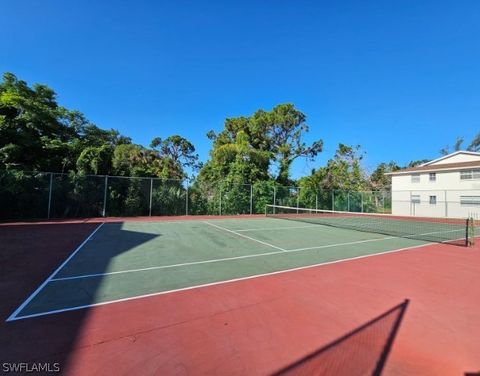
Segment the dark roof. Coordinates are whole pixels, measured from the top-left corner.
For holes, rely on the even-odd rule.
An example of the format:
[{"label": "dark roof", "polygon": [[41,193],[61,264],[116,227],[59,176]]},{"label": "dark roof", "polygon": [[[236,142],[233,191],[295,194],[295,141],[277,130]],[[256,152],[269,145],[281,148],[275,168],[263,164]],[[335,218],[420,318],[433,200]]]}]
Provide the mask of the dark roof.
[{"label": "dark roof", "polygon": [[476,161],[462,162],[453,163],[449,163],[430,165],[413,167],[400,170],[393,172],[385,174],[387,175],[391,175],[415,172],[430,171],[437,171],[455,169],[479,168],[480,168],[480,160]]}]

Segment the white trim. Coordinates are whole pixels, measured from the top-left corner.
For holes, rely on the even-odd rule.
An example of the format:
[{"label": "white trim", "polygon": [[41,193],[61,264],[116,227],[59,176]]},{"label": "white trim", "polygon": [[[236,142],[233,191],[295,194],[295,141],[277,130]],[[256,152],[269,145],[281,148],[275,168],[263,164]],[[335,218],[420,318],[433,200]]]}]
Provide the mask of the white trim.
[{"label": "white trim", "polygon": [[469,155],[478,156],[480,157],[480,153],[476,152],[466,151],[461,151],[461,150],[446,155],[430,161],[419,165],[420,166],[427,166],[440,161],[447,159],[460,154],[465,154]]},{"label": "white trim", "polygon": [[418,170],[411,170],[405,171],[407,170],[402,170],[394,172],[385,173],[385,175],[403,175],[420,174],[433,172],[444,171],[456,171],[480,168],[480,161],[479,161],[477,166],[462,166],[458,167],[442,168],[440,164],[438,167],[432,166],[432,169]]},{"label": "white trim", "polygon": [[31,300],[35,298],[38,294],[54,277],[84,246],[103,225],[105,223],[101,223],[101,224],[97,226],[93,232],[72,252],[68,258],[64,260],[46,280],[27,298],[12,314],[8,317],[6,321],[10,321],[15,320],[18,313],[22,311],[25,307],[25,306],[29,304]]},{"label": "white trim", "polygon": [[402,248],[383,252],[366,255],[357,256],[350,258],[331,261],[310,265],[261,274],[250,276],[215,282],[182,288],[171,290],[147,294],[103,302],[79,306],[66,308],[17,317],[12,318],[8,321],[12,321],[25,319],[70,311],[122,302],[140,299],[162,295],[178,292],[219,285],[257,278],[280,274],[317,267],[367,258],[379,256],[387,254],[401,252],[424,247],[437,243],[427,243],[425,244]]}]

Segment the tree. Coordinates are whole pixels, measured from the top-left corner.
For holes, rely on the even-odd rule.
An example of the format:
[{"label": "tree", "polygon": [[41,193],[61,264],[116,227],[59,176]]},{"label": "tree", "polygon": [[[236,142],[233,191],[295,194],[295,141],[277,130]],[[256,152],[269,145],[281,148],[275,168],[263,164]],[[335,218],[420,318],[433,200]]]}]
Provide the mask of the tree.
[{"label": "tree", "polygon": [[[464,138],[462,137],[457,137],[457,138],[454,144],[453,151],[457,151],[461,150],[462,145],[464,141]],[[450,150],[448,144],[447,146],[441,149],[440,152],[441,155],[446,155],[450,154]]]},{"label": "tree", "polygon": [[150,146],[156,153],[157,158],[155,159],[156,175],[166,178],[173,179],[183,179],[188,176],[184,168],[189,168],[195,171],[198,167],[197,163],[199,158],[195,151],[195,147],[190,141],[183,137],[178,135],[172,135],[163,140],[159,137],[154,138],[151,143]]},{"label": "tree", "polygon": [[476,152],[480,152],[480,133],[478,133],[472,140],[467,148],[468,151]]},{"label": "tree", "polygon": [[[57,104],[55,91],[45,85],[35,84],[31,87],[11,73],[5,73],[0,84],[0,165],[6,168],[13,168],[31,171],[42,171],[65,172],[76,169],[78,160],[85,149],[90,147],[99,148],[97,152],[103,152],[107,149],[100,149],[105,145],[112,149],[117,145],[131,143],[130,139],[121,135],[115,130],[103,130],[88,121],[83,114],[74,110],[69,110]],[[82,159],[93,153],[93,148],[84,154]],[[84,161],[80,161],[83,169],[86,165]],[[90,165],[89,171],[93,170]]]},{"label": "tree", "polygon": [[112,157],[112,169],[114,175],[123,176],[155,176],[152,170],[152,164],[154,157],[153,153],[139,145],[131,144],[120,144],[115,147]]},{"label": "tree", "polygon": [[371,187],[374,190],[387,190],[391,189],[391,179],[386,173],[394,172],[400,170],[400,168],[396,162],[392,161],[388,163],[381,162],[377,167],[372,173],[369,178]]},{"label": "tree", "polygon": [[407,168],[411,168],[416,167],[425,163],[430,162],[430,160],[428,159],[423,159],[419,160],[415,160],[410,162],[409,163],[406,167]]},{"label": "tree", "polygon": [[112,155],[113,151],[110,145],[103,145],[99,147],[91,146],[87,147],[82,151],[77,161],[77,167],[79,172],[83,174],[107,175],[112,173],[111,172]]},{"label": "tree", "polygon": [[333,159],[329,160],[324,170],[319,173],[324,175],[322,184],[325,188],[332,189],[337,189],[350,191],[357,191],[365,189],[368,186],[366,173],[360,164],[365,154],[361,151],[361,145],[351,146],[340,143]]},{"label": "tree", "polygon": [[277,181],[282,184],[288,184],[290,167],[292,163],[296,158],[303,157],[313,160],[323,148],[323,140],[314,141],[309,147],[303,140],[303,135],[309,131],[309,127],[305,122],[307,117],[295,108],[292,104],[282,104],[275,107],[268,116],[270,120],[268,132],[270,144],[270,148],[274,159],[278,164],[278,170]]},{"label": "tree", "polygon": [[[245,162],[243,175],[248,176],[252,179],[267,179],[269,175],[269,168],[273,167],[276,181],[282,184],[290,184],[289,174],[291,164],[296,158],[303,157],[312,159],[322,150],[323,142],[319,140],[307,145],[303,140],[304,135],[308,132],[309,128],[305,122],[306,116],[291,104],[282,104],[277,106],[270,111],[258,110],[251,116],[226,119],[223,131],[217,134],[211,130],[207,135],[213,141],[212,158],[207,168],[207,172],[217,174],[216,178],[225,178],[232,170],[224,164],[233,162],[240,154]],[[246,168],[252,171],[246,172]]]}]

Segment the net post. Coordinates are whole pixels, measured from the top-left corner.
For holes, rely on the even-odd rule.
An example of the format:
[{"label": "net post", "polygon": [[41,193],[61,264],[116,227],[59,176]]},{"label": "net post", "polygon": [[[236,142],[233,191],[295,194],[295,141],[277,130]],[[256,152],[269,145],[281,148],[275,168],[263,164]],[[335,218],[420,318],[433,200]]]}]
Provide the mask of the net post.
[{"label": "net post", "polygon": [[474,243],[475,238],[474,229],[475,229],[474,225],[474,221],[473,216],[469,216],[466,220],[466,237],[465,235],[466,242],[465,246],[472,246],[476,243]]},{"label": "net post", "polygon": [[188,205],[188,201],[189,193],[188,184],[187,184],[185,193],[186,197],[186,211],[185,215],[188,216],[188,212],[189,208]]},{"label": "net post", "polygon": [[53,178],[53,173],[50,173],[49,182],[49,190],[48,201],[47,218],[50,219],[51,215],[51,206],[52,196]]},{"label": "net post", "polygon": [[152,201],[153,185],[153,178],[150,178],[150,184],[149,201],[149,216],[153,215],[152,214]]},{"label": "net post", "polygon": [[105,175],[105,179],[104,194],[103,205],[102,216],[105,217],[106,215],[106,205],[107,195],[108,179],[108,175]]}]

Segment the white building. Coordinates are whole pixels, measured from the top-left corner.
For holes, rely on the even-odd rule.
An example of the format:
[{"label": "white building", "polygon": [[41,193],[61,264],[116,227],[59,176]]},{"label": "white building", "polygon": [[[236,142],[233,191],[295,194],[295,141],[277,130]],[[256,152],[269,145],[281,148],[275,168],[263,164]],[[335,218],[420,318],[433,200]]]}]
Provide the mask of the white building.
[{"label": "white building", "polygon": [[480,219],[480,153],[459,151],[412,168],[405,169],[387,174],[392,176],[392,215],[404,215],[438,217],[452,217],[465,218],[470,215]]}]

